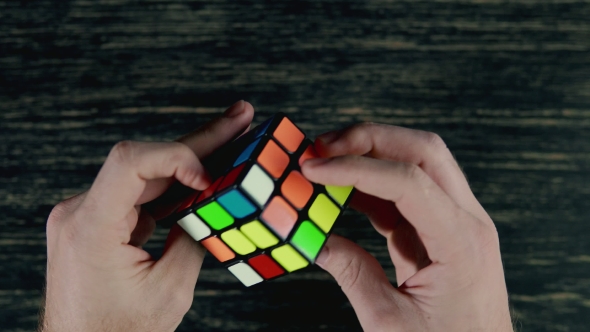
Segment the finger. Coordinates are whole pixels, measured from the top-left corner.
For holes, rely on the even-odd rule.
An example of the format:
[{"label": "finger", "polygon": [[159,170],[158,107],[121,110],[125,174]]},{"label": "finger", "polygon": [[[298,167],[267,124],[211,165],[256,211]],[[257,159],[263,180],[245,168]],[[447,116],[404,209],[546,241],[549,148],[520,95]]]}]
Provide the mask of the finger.
[{"label": "finger", "polygon": [[344,156],[331,159],[314,159],[306,161],[303,165],[302,170],[305,176],[311,181],[324,184],[344,186],[352,185],[360,191],[395,203],[398,210],[415,228],[423,242],[431,260],[442,262],[450,260],[459,242],[468,240],[461,236],[470,225],[471,218],[467,217],[468,213],[462,209],[420,168],[413,164],[390,162],[366,157],[352,156]]},{"label": "finger", "polygon": [[194,189],[205,189],[209,184],[202,165],[192,151],[184,145],[179,143],[149,143],[124,141],[117,144],[111,151],[82,204],[84,212],[91,214],[92,225],[97,225],[101,227],[106,224],[118,223],[125,218],[136,205],[142,204],[145,200],[154,199],[143,195],[147,181],[156,179],[173,177],[185,185]]},{"label": "finger", "polygon": [[163,193],[175,183],[176,179],[172,178],[161,178],[159,179],[153,179],[146,182],[146,185],[141,197],[137,200],[144,202],[150,202],[151,200],[156,198],[163,194]]},{"label": "finger", "polygon": [[[197,156],[200,160],[204,159],[221,146],[247,131],[253,118],[254,110],[250,103],[243,101],[238,101],[228,109],[219,117],[190,133],[176,140],[189,147]],[[173,189],[160,196],[163,192],[167,190],[173,182],[168,179],[164,179],[156,181],[150,181],[145,191],[158,193],[155,197],[161,196],[154,202],[152,202],[146,207],[156,220],[163,218],[175,210],[175,209],[183,198],[189,195],[189,192],[180,186],[177,186]]]},{"label": "finger", "polygon": [[395,268],[398,285],[400,285],[419,271],[432,263],[422,241],[418,235],[416,229],[407,221],[403,218],[398,224],[395,230],[387,238],[387,245],[390,256]]},{"label": "finger", "polygon": [[154,276],[159,280],[166,280],[169,286],[180,292],[180,294],[189,297],[191,302],[194,294],[194,289],[206,251],[178,225],[174,225],[169,232],[162,257],[155,263],[153,270]]},{"label": "finger", "polygon": [[387,314],[388,316],[395,315],[400,311],[395,300],[400,295],[391,284],[377,260],[371,255],[353,242],[337,235],[331,235],[315,263],[331,274],[336,280],[351,303],[364,330],[375,330],[375,323],[384,321],[379,315]]},{"label": "finger", "polygon": [[339,131],[327,133],[318,137],[315,146],[319,154],[325,157],[332,157],[350,154],[357,155],[364,155],[374,158],[409,163],[419,166],[450,196],[463,208],[482,219],[492,221],[474,196],[462,171],[441,137],[433,133],[400,127],[370,123],[363,123]]},{"label": "finger", "polygon": [[240,100],[225,111],[222,116],[217,118],[192,132],[176,140],[186,145],[202,160],[224,144],[237,137],[248,129],[254,114],[254,108],[250,103]]},{"label": "finger", "polygon": [[400,213],[393,202],[385,200],[357,191],[356,191],[351,200],[350,206],[367,215],[372,225],[387,241],[387,246],[392,262],[395,266],[396,278],[400,285],[421,269],[429,265],[431,262],[422,242],[417,234],[415,229]]},{"label": "finger", "polygon": [[47,244],[47,253],[48,257],[52,257],[53,249],[59,239],[58,234],[65,221],[79,206],[85,197],[87,192],[84,192],[71,197],[59,203],[53,208],[48,217],[46,226]]},{"label": "finger", "polygon": [[378,233],[385,237],[389,236],[396,228],[403,219],[403,217],[399,212],[393,202],[369,195],[359,191],[355,191],[350,202],[350,207],[366,215],[367,216]]}]

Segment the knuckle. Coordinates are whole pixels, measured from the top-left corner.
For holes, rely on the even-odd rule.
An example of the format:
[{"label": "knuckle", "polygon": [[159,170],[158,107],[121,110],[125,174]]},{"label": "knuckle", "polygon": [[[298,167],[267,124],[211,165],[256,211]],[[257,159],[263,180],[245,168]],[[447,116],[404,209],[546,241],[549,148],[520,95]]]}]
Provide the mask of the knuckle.
[{"label": "knuckle", "polygon": [[458,164],[453,154],[448,147],[444,141],[438,134],[430,132],[424,132],[426,136],[426,149],[432,157],[432,163],[430,167],[432,169],[444,168],[448,168],[454,172],[457,172],[462,175],[466,180],[466,175]]},{"label": "knuckle", "polygon": [[73,243],[77,238],[77,229],[74,221],[76,212],[73,202],[70,199],[57,204],[50,213],[47,220],[46,229],[46,233],[48,241],[55,240],[58,236],[63,238],[64,243]]},{"label": "knuckle", "polygon": [[443,150],[447,149],[446,143],[444,141],[441,137],[441,136],[435,133],[431,132],[426,132],[426,143],[430,146],[436,150]]},{"label": "knuckle", "polygon": [[178,177],[179,179],[183,179],[183,182],[187,183],[189,186],[196,187],[201,190],[204,190],[207,186],[206,182],[204,181],[204,177],[201,172],[199,172],[191,170],[186,170],[185,169],[184,174],[179,174]]},{"label": "knuckle", "polygon": [[437,185],[430,177],[420,166],[413,164],[405,163],[404,166],[402,181],[405,181],[407,185],[416,187],[416,189],[421,191],[423,195],[427,197],[436,191]]},{"label": "knuckle", "polygon": [[373,122],[365,121],[366,122],[361,122],[353,126],[353,131],[355,131],[364,132],[373,130],[377,125],[377,124]]},{"label": "knuckle", "polygon": [[195,183],[199,175],[199,173],[187,168],[182,167],[184,168],[179,168],[176,172],[176,177],[186,183],[193,184]]},{"label": "knuckle", "polygon": [[170,152],[171,150],[170,156],[168,161],[171,162],[176,162],[176,163],[186,159],[186,158],[191,156],[191,154],[193,154],[192,150],[187,146],[181,143],[177,142],[170,142]]},{"label": "knuckle", "polygon": [[454,158],[451,152],[446,144],[442,138],[438,134],[431,132],[425,132],[426,138],[426,143],[427,149],[431,151],[431,153],[435,159],[438,168],[444,164],[450,163],[454,167],[458,167]]},{"label": "knuckle", "polygon": [[426,175],[424,171],[418,165],[409,163],[404,163],[404,171],[405,175],[408,179],[421,183],[424,178]]},{"label": "knuckle", "polygon": [[54,206],[48,217],[46,227],[46,234],[48,238],[53,238],[59,228],[63,224],[63,220],[66,218],[69,209],[66,202],[61,202]]},{"label": "knuckle", "polygon": [[64,224],[64,221],[72,215],[75,210],[79,205],[82,199],[85,197],[85,192],[67,199],[59,203],[53,207],[48,217],[47,222],[47,226],[48,230],[53,229],[60,225]]},{"label": "knuckle", "polygon": [[378,125],[372,122],[362,122],[352,126],[347,136],[350,142],[354,143],[355,142],[362,142],[366,141],[369,136],[371,132],[373,132]]},{"label": "knuckle", "polygon": [[[181,143],[171,143],[169,156],[165,162],[166,163],[174,165],[185,165],[195,158],[194,152],[187,146]],[[191,182],[191,181],[195,180],[199,173],[193,171],[193,169],[188,167],[178,167],[176,175]]]},{"label": "knuckle", "polygon": [[346,130],[344,134],[341,138],[345,140],[346,144],[352,147],[356,147],[361,146],[369,140],[370,140],[370,133],[373,132],[374,128],[377,124],[370,122],[362,122],[353,125]]},{"label": "knuckle", "polygon": [[136,148],[135,142],[126,140],[125,141],[121,141],[115,144],[111,150],[108,158],[118,163],[125,164],[133,164],[134,157],[134,153]]},{"label": "knuckle", "polygon": [[48,225],[53,225],[58,223],[63,220],[68,213],[69,211],[69,207],[67,201],[63,201],[54,206],[49,215],[47,221]]}]

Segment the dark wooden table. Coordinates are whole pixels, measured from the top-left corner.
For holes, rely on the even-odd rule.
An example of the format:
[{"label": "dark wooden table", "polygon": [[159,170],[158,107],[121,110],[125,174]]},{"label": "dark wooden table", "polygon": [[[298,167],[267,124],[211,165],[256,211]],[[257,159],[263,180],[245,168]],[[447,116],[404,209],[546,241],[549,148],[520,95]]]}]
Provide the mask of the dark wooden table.
[{"label": "dark wooden table", "polygon": [[[478,198],[496,221],[500,236],[513,314],[521,331],[581,331],[590,329],[590,3],[586,1],[523,0],[519,1],[248,1],[59,1],[0,1],[0,331],[21,331],[35,329],[45,270],[45,222],[51,207],[61,200],[88,188],[111,146],[120,139],[169,140],[201,124],[238,99],[245,99],[256,105],[256,123],[276,111],[288,112],[311,136],[358,121],[375,121],[439,132],[462,165]],[[315,268],[247,291],[209,256],[196,289],[194,305],[181,325],[179,331],[247,330],[270,331],[360,330],[352,308],[328,274]],[[337,233],[350,237],[373,253],[393,277],[384,241],[371,229],[363,217],[351,213],[338,225]],[[161,250],[166,231],[159,230],[147,248],[155,253]]]}]

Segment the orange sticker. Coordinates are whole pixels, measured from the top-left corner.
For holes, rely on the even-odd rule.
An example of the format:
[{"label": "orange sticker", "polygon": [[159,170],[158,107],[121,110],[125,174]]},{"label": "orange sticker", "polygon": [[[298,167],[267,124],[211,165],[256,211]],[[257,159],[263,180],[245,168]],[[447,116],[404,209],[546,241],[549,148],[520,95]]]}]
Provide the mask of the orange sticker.
[{"label": "orange sticker", "polygon": [[305,137],[305,136],[290,120],[285,117],[274,131],[273,136],[290,152],[295,152]]},{"label": "orange sticker", "polygon": [[297,208],[300,209],[304,207],[307,203],[311,197],[313,193],[313,185],[307,180],[304,177],[300,172],[296,171],[292,171],[285,180],[282,185],[281,189],[283,196]]},{"label": "orange sticker", "polygon": [[278,178],[282,175],[289,163],[289,157],[274,141],[270,140],[266,145],[258,157],[257,161],[269,174],[275,178]]},{"label": "orange sticker", "polygon": [[224,262],[234,258],[235,256],[234,252],[226,245],[225,245],[223,241],[216,237],[210,237],[200,242],[207,250],[221,262]]}]

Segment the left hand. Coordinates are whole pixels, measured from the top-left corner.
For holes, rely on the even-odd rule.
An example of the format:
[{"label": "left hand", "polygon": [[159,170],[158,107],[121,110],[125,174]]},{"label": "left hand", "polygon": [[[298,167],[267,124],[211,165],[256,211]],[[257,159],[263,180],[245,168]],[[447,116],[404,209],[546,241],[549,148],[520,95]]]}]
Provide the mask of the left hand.
[{"label": "left hand", "polygon": [[153,200],[162,194],[176,180],[193,189],[202,190],[208,186],[209,180],[199,160],[248,128],[253,116],[253,107],[248,103],[240,101],[227,110],[224,115],[173,143],[119,142],[111,151],[90,190],[60,203],[52,210],[47,223],[47,279],[45,311],[40,330],[48,332],[59,331],[174,331],[192,304],[194,289],[204,255],[206,251],[177,225],[170,231],[162,257],[155,262],[141,247],[150,237],[155,227],[154,218],[141,208],[142,204]]}]

